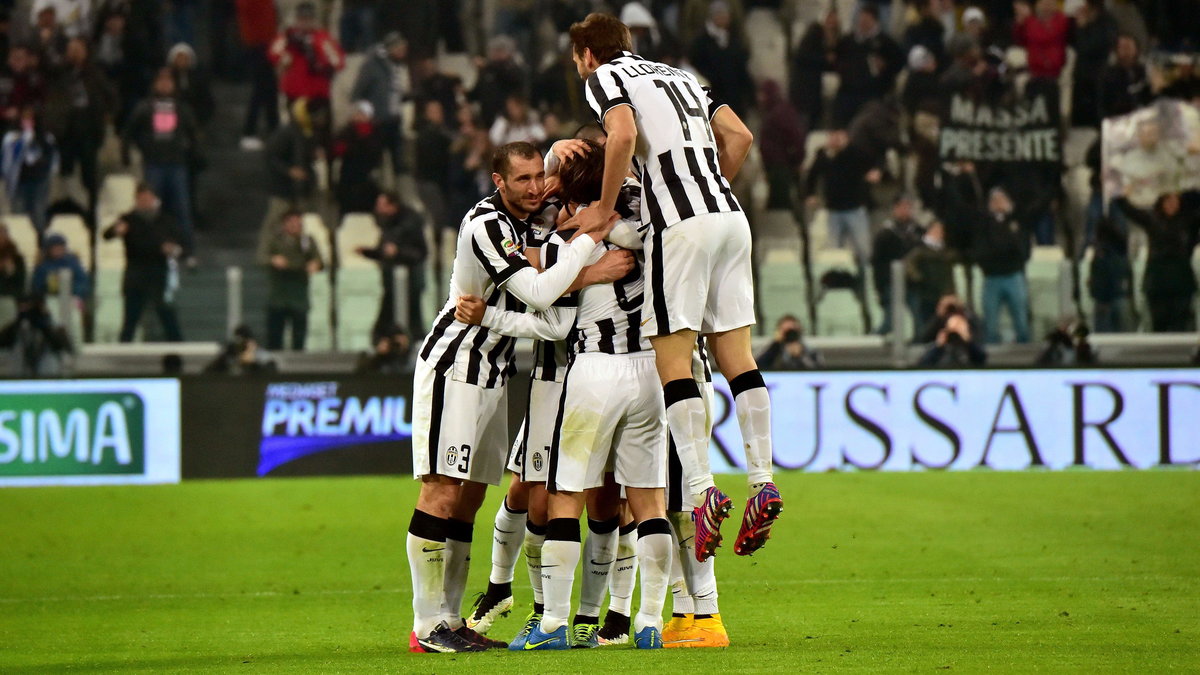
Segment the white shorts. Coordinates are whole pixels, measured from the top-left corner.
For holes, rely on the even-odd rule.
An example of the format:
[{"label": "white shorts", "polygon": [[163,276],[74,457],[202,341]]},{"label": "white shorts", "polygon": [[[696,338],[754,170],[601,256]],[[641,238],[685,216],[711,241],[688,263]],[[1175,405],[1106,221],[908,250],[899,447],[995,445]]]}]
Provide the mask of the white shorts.
[{"label": "white shorts", "polygon": [[627,487],[646,488],[665,488],[667,444],[664,400],[656,369],[653,351],[626,355],[587,353],[576,356],[565,379],[557,434],[552,449],[548,487],[569,492],[579,492],[602,485],[606,470],[614,470],[617,483]]},{"label": "white shorts", "polygon": [[755,324],[752,272],[751,233],[744,212],[700,214],[666,228],[656,230],[645,240],[647,297],[656,319],[645,328],[651,336],[663,336],[686,329],[706,334],[726,331]]},{"label": "white shorts", "polygon": [[413,476],[439,475],[498,486],[503,475],[508,447],[506,387],[487,388],[458,381],[440,374],[422,360],[415,364],[413,393],[412,434]]},{"label": "white shorts", "polygon": [[521,481],[545,482],[548,474],[550,453],[556,427],[558,410],[563,386],[561,382],[531,379],[528,404],[522,427],[512,445],[507,468],[519,476]]}]

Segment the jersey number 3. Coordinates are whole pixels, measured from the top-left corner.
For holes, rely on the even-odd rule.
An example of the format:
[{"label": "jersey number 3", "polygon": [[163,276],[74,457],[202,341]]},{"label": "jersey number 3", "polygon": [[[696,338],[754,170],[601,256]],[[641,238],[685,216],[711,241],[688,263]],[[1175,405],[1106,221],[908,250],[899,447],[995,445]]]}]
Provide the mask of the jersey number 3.
[{"label": "jersey number 3", "polygon": [[712,131],[704,110],[691,85],[687,82],[681,83],[673,81],[654,80],[654,84],[664,92],[670,100],[677,113],[682,129],[685,141],[692,141],[692,125],[694,120],[699,120],[699,124],[708,140],[713,141]]}]

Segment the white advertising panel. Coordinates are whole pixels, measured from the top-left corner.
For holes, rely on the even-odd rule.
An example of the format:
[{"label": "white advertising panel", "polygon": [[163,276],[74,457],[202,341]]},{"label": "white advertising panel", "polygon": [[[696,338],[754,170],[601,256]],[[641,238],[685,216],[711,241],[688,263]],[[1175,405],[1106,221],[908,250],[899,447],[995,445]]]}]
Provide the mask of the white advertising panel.
[{"label": "white advertising panel", "polygon": [[[1200,370],[1016,370],[763,373],[772,397],[772,432],[776,467],[820,471],[836,469],[885,470],[971,469],[981,467],[1003,470],[1062,469],[1078,466],[1113,469],[1200,464]],[[710,457],[713,472],[739,472],[745,469],[745,456],[727,382],[716,378],[715,425]]]},{"label": "white advertising panel", "polygon": [[0,381],[0,486],[91,485],[174,483],[180,480],[180,388],[178,380],[165,379],[121,380]]}]

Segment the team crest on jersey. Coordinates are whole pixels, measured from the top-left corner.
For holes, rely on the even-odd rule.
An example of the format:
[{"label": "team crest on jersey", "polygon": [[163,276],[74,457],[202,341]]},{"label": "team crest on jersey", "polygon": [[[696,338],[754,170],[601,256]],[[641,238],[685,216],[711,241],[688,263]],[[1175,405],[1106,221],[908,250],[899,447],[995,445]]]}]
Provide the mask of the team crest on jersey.
[{"label": "team crest on jersey", "polygon": [[458,452],[456,446],[450,446],[447,450],[446,458],[446,462],[448,466],[453,466],[457,463],[458,457]]},{"label": "team crest on jersey", "polygon": [[543,466],[543,454],[539,451],[534,451],[532,459],[533,467],[535,471],[540,472]]},{"label": "team crest on jersey", "polygon": [[501,247],[507,255],[511,257],[519,254],[520,250],[519,246],[510,239],[506,237],[501,243]]}]

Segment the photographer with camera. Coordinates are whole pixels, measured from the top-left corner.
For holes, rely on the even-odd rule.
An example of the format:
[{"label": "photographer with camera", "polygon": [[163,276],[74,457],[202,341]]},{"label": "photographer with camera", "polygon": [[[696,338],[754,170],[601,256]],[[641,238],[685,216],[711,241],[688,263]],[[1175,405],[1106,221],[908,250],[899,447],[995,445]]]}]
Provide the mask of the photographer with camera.
[{"label": "photographer with camera", "polygon": [[[345,55],[340,45],[318,21],[315,2],[305,1],[296,6],[293,23],[276,37],[269,50],[269,57],[280,73],[280,89],[287,99],[290,106],[297,99],[304,98],[308,100],[310,113],[319,108],[328,109],[330,104],[330,92],[333,75],[345,66]],[[329,126],[316,130],[323,146],[331,136]]]},{"label": "photographer with camera", "polygon": [[801,325],[796,317],[789,314],[782,317],[777,321],[774,341],[764,352],[757,356],[756,360],[762,370],[792,371],[816,369],[823,367],[823,360],[819,352],[812,350],[803,342]]},{"label": "photographer with camera", "polygon": [[917,367],[934,368],[954,368],[982,366],[986,363],[987,355],[979,339],[982,333],[979,318],[965,306],[956,294],[948,293],[939,300],[935,316],[928,322],[921,334],[921,342],[931,343],[918,362]]},{"label": "photographer with camera", "polygon": [[1088,340],[1090,333],[1087,323],[1064,320],[1045,337],[1045,347],[1035,361],[1035,365],[1052,367],[1094,365],[1098,363],[1098,356]]},{"label": "photographer with camera", "polygon": [[217,357],[204,368],[204,373],[235,374],[268,374],[277,372],[277,365],[269,353],[259,347],[258,341],[248,326],[241,325],[234,329],[232,338],[226,343]]},{"label": "photographer with camera", "polygon": [[72,345],[64,329],[54,323],[46,307],[44,296],[39,295],[27,295],[18,302],[18,316],[0,331],[0,348],[12,349],[13,358],[13,375],[21,377],[61,376],[63,368],[63,356],[72,351]]},{"label": "photographer with camera", "polygon": [[354,372],[361,374],[376,374],[395,375],[410,372],[412,368],[412,358],[411,341],[407,332],[403,326],[396,325],[373,331],[373,351],[361,353]]}]

